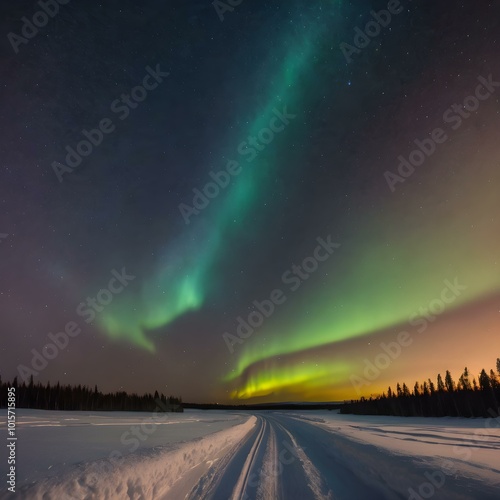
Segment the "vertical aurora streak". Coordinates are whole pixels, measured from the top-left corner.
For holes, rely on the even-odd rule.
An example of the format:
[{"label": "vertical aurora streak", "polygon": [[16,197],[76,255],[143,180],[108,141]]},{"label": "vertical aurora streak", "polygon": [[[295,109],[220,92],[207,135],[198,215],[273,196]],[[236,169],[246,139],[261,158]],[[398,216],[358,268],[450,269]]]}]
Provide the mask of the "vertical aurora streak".
[{"label": "vertical aurora streak", "polygon": [[[141,294],[118,300],[104,312],[99,321],[101,327],[110,338],[127,340],[154,352],[154,343],[148,339],[146,332],[166,326],[181,315],[201,308],[210,292],[215,263],[230,240],[239,231],[234,222],[243,223],[249,228],[247,216],[262,197],[269,196],[269,188],[274,175],[282,167],[275,152],[270,146],[250,164],[237,157],[243,170],[219,196],[222,200],[216,200],[190,224],[185,232],[171,242],[158,263],[153,277],[143,280]],[[282,45],[287,48],[284,60],[271,80],[264,109],[259,109],[243,137],[257,136],[260,131],[267,127],[276,110],[298,108],[300,101],[305,99],[307,89],[297,83],[300,79],[304,80],[314,59],[318,41],[329,27],[318,15],[322,10],[313,9],[303,27],[303,32],[295,30]],[[333,9],[339,2],[330,2]],[[304,23],[304,16],[300,12],[300,20]],[[276,51],[281,53],[281,45]]]}]

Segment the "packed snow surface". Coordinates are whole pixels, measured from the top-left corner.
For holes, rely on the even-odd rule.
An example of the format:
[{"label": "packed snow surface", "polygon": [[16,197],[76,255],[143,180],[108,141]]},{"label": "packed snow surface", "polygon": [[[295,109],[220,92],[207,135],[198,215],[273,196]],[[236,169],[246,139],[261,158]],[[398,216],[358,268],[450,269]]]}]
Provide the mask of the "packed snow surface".
[{"label": "packed snow surface", "polygon": [[[335,499],[471,499],[484,500],[500,498],[500,419],[406,418],[342,415],[328,411],[282,411],[242,412],[189,410],[181,414],[149,414],[126,412],[53,412],[18,409],[17,474],[16,495],[9,494],[6,482],[0,486],[0,498],[47,499],[232,499],[288,500]],[[0,411],[0,431],[6,436],[6,411]],[[6,478],[7,465],[5,459],[0,462],[0,473]]]}]

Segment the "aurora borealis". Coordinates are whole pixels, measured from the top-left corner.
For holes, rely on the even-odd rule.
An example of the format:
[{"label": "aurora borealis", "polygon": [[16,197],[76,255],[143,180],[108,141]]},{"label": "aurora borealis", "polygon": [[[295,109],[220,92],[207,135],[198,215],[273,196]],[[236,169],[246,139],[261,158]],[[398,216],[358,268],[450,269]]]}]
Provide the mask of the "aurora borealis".
[{"label": "aurora borealis", "polygon": [[[186,233],[176,237],[172,253],[169,247],[162,256],[151,280],[146,281],[139,297],[129,297],[123,308],[108,309],[103,315],[102,324],[106,332],[129,338],[138,345],[153,348],[144,335],[144,331],[167,325],[177,317],[191,310],[201,307],[207,294],[211,292],[213,277],[210,272],[227,243],[226,238],[234,238],[239,229],[235,224],[246,219],[260,199],[268,190],[268,186],[274,176],[278,175],[279,162],[268,154],[265,162],[259,162],[259,155],[267,143],[257,143],[253,148],[243,140],[243,147],[237,147],[240,158],[236,161],[239,173],[222,199],[205,216],[198,218],[188,212],[195,208],[187,205],[188,216],[184,219],[189,223]],[[324,23],[318,23],[312,17],[312,23],[299,41],[294,40],[295,34],[291,32],[285,43],[284,60],[279,66],[269,90],[263,92],[263,105],[254,116],[250,115],[246,134],[250,138],[258,138],[259,133],[280,112],[277,108],[283,108],[282,114],[287,115],[287,103],[294,103],[306,91],[297,84],[297,80],[308,71],[314,48],[314,38],[318,37],[318,24],[324,29]],[[286,118],[280,121],[283,128],[290,121]],[[296,116],[291,113],[291,120]]]},{"label": "aurora borealis", "polygon": [[[166,387],[190,402],[319,401],[358,397],[351,377],[363,375],[364,366],[403,330],[412,336],[412,343],[362,390],[365,396],[404,381],[410,384],[449,369],[457,374],[466,364],[474,374],[500,356],[499,173],[500,88],[492,86],[486,99],[455,128],[442,115],[474,94],[480,76],[500,82],[497,35],[498,5],[463,2],[451,9],[443,2],[400,2],[404,9],[349,64],[340,48],[372,19],[370,12],[387,8],[387,2],[310,1],[245,2],[224,14],[222,23],[211,2],[187,1],[173,7],[150,0],[138,6],[131,1],[91,5],[67,4],[45,29],[15,54],[5,36],[2,58],[5,68],[2,151],[3,209],[0,232],[10,235],[2,241],[2,377],[15,376],[19,364],[29,365],[32,349],[42,350],[48,333],[61,330],[68,321],[78,321],[83,331],[38,375],[40,379],[100,386],[105,390],[147,391]],[[82,132],[109,115],[110,103],[142,81],[146,67],[159,64],[170,76],[130,111],[130,115],[60,183],[50,165],[64,157],[64,147],[78,143]],[[448,138],[392,192],[383,173],[397,170],[398,156],[406,157],[439,126]],[[124,268],[136,278],[87,324],[76,311],[79,304],[96,295],[108,282],[111,270]],[[286,298],[252,333],[229,349],[222,334],[237,335],[238,317],[245,319],[278,288]],[[282,276],[311,257],[318,239],[328,237],[341,245],[294,289]],[[3,32],[20,31],[22,17],[33,10],[30,3],[3,8]],[[457,294],[450,290],[448,304],[440,298],[446,283],[460,283]]]}]

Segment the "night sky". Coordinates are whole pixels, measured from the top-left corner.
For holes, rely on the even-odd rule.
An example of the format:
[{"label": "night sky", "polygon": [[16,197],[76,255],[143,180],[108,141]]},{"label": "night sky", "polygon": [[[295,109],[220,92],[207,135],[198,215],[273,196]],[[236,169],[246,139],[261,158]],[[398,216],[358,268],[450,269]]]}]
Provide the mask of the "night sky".
[{"label": "night sky", "polygon": [[[369,11],[389,8],[387,1],[245,1],[227,10],[208,1],[71,1],[22,41],[23,15],[29,23],[41,8],[34,2],[11,2],[1,5],[1,121],[0,304],[1,325],[0,374],[4,380],[34,369],[35,380],[100,386],[100,390],[155,391],[198,402],[327,401],[379,393],[399,381],[412,385],[450,369],[457,379],[465,365],[475,376],[482,368],[491,369],[500,353],[500,102],[500,5],[496,2],[403,1],[389,22],[362,49],[345,49],[373,18]],[[384,364],[383,347],[398,341],[400,352],[369,381],[364,373],[368,362]],[[51,341],[49,333],[65,347],[45,349],[46,367],[35,371],[31,359]],[[56,336],[67,327],[74,335]]]}]

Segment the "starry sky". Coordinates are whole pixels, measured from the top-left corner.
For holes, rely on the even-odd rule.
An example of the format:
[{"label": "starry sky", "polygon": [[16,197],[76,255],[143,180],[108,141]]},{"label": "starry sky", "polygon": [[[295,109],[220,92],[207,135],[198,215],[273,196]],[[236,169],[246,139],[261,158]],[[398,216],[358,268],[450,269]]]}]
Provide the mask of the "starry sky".
[{"label": "starry sky", "polygon": [[[160,391],[198,402],[333,401],[377,394],[399,381],[412,384],[450,369],[457,377],[466,365],[473,374],[492,367],[500,352],[500,196],[500,118],[499,5],[494,2],[461,2],[392,0],[396,13],[366,41],[354,39],[387,3],[378,1],[244,1],[233,7],[208,1],[70,1],[45,20],[37,3],[22,1],[0,7],[2,78],[1,82],[0,311],[1,316],[0,375],[7,379],[33,369],[36,380],[99,386],[101,390]],[[399,351],[385,366],[382,343]],[[376,362],[385,367],[369,379],[365,367]],[[44,349],[56,337],[65,347]],[[422,144],[433,152],[411,154]],[[33,356],[42,357],[43,367],[33,365]]]}]

